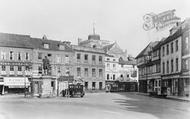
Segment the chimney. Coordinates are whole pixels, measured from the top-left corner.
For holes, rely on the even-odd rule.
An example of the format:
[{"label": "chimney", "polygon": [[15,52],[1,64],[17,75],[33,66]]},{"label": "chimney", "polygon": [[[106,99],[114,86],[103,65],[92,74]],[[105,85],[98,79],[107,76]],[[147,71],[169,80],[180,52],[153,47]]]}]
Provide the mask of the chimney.
[{"label": "chimney", "polygon": [[78,45],[79,45],[81,41],[82,43],[82,39],[80,38],[78,38]]},{"label": "chimney", "polygon": [[42,39],[45,40],[47,40],[47,36],[45,35],[43,35]]}]

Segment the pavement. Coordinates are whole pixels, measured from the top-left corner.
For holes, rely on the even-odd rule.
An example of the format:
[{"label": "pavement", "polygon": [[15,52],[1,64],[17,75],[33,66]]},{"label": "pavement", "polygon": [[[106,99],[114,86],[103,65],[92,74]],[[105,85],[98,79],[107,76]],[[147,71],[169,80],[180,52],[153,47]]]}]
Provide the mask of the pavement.
[{"label": "pavement", "polygon": [[163,119],[188,119],[190,116],[190,103],[178,101],[155,98],[143,95],[136,93],[131,93],[127,92],[123,93],[105,93],[88,93],[82,98],[67,98],[63,97],[45,98],[29,98],[31,97],[24,98],[24,95],[10,95],[0,96],[0,119],[64,119],[122,119]]},{"label": "pavement", "polygon": [[[179,101],[183,101],[190,102],[190,97],[186,97],[182,96],[184,97],[180,96],[168,96],[165,98],[164,99],[174,100]],[[139,95],[149,96],[149,94],[148,93],[134,92],[134,94]],[[155,98],[157,98],[156,96]],[[153,97],[153,96],[152,95],[152,97]]]}]

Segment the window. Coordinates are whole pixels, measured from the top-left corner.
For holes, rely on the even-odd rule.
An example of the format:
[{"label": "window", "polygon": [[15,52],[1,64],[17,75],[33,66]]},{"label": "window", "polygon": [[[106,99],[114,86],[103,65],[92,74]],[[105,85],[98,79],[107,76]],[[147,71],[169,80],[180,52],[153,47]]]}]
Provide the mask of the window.
[{"label": "window", "polygon": [[84,60],[87,61],[88,59],[88,54],[85,54],[84,56]]},{"label": "window", "polygon": [[61,73],[61,69],[60,66],[57,66],[57,73]]},{"label": "window", "polygon": [[6,71],[6,66],[4,65],[2,65],[2,71]]},{"label": "window", "polygon": [[171,53],[173,53],[173,41],[171,44]]},{"label": "window", "polygon": [[101,69],[99,69],[99,77],[103,77],[103,70]]},{"label": "window", "polygon": [[69,56],[69,55],[65,55],[65,63],[69,63],[69,59],[70,61]]},{"label": "window", "polygon": [[96,56],[94,55],[92,55],[92,61],[95,61],[96,60]]},{"label": "window", "polygon": [[25,56],[26,60],[29,60],[29,53],[26,52]]},{"label": "window", "polygon": [[59,45],[59,49],[61,50],[65,50],[65,46],[63,45]]},{"label": "window", "polygon": [[21,53],[19,51],[18,56],[18,60],[21,60]]},{"label": "window", "polygon": [[163,70],[163,74],[165,74],[165,63],[163,61],[162,66]]},{"label": "window", "polygon": [[127,74],[127,78],[129,78],[129,74]]},{"label": "window", "polygon": [[10,67],[10,71],[14,71],[14,66],[11,65]]},{"label": "window", "polygon": [[29,69],[29,66],[25,66],[25,70],[28,71],[29,71],[30,67]]},{"label": "window", "polygon": [[185,49],[188,49],[189,45],[189,38],[187,36],[185,39]]},{"label": "window", "polygon": [[6,59],[6,52],[1,52],[1,59],[4,60]]},{"label": "window", "polygon": [[38,73],[41,74],[42,74],[42,66],[38,66]]},{"label": "window", "polygon": [[110,66],[110,64],[108,62],[107,65],[108,69]]},{"label": "window", "polygon": [[96,45],[93,45],[93,48],[96,48]]},{"label": "window", "polygon": [[107,80],[109,80],[109,74],[107,74]]},{"label": "window", "polygon": [[61,56],[60,55],[56,55],[56,59],[57,63],[60,63],[61,61]]},{"label": "window", "polygon": [[184,59],[183,62],[183,70],[188,70],[189,68],[189,63],[188,59]]},{"label": "window", "polygon": [[22,71],[22,66],[18,66],[18,71]]},{"label": "window", "polygon": [[176,53],[178,50],[178,40],[176,40]]},{"label": "window", "polygon": [[38,54],[38,59],[42,59],[42,53],[40,51]]},{"label": "window", "polygon": [[176,71],[178,71],[178,58],[176,58]]},{"label": "window", "polygon": [[167,44],[167,56],[169,53],[169,44]]},{"label": "window", "polygon": [[92,89],[95,89],[96,87],[96,82],[92,82]]},{"label": "window", "polygon": [[13,60],[13,51],[10,51],[10,60]]},{"label": "window", "polygon": [[113,68],[116,68],[116,64],[113,64]]},{"label": "window", "polygon": [[108,61],[111,59],[107,58],[107,62]]},{"label": "window", "polygon": [[116,61],[114,58],[113,61]]},{"label": "window", "polygon": [[66,69],[66,74],[69,75],[70,75],[70,70],[68,66]]},{"label": "window", "polygon": [[94,68],[92,68],[92,77],[96,77],[96,69]]},{"label": "window", "polygon": [[103,59],[102,61],[102,56],[99,56],[99,63],[102,63]]},{"label": "window", "polygon": [[113,80],[115,80],[115,74],[113,74]]},{"label": "window", "polygon": [[88,68],[85,68],[85,77],[88,77]]},{"label": "window", "polygon": [[46,44],[45,42],[44,47],[45,49],[49,49],[49,44]]},{"label": "window", "polygon": [[171,61],[171,72],[173,72],[173,58]]},{"label": "window", "polygon": [[51,87],[54,87],[54,81],[51,81]]},{"label": "window", "polygon": [[50,57],[53,55],[49,53],[48,52],[47,56]]},{"label": "window", "polygon": [[167,73],[169,73],[169,61],[167,61]]},{"label": "window", "polygon": [[163,45],[162,50],[162,54],[163,52],[162,56],[166,55],[165,54],[165,47]]},{"label": "window", "polygon": [[85,89],[88,89],[88,82],[85,82]]},{"label": "window", "polygon": [[81,76],[81,68],[79,66],[77,69],[77,76]]},{"label": "window", "polygon": [[80,60],[81,58],[80,59],[81,55],[82,54],[77,54],[77,60]]}]

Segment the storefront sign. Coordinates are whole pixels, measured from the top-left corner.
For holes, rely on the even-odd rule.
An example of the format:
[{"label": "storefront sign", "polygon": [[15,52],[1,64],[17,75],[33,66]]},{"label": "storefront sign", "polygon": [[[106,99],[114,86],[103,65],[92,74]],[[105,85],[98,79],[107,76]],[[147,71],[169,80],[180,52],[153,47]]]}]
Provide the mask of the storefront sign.
[{"label": "storefront sign", "polygon": [[20,88],[24,88],[26,86],[27,88],[30,84],[30,82],[29,82],[27,77],[4,77],[4,84],[5,86],[9,86],[9,88],[14,87],[15,87],[15,86],[19,88],[20,86]]},{"label": "storefront sign", "polygon": [[151,14],[146,14],[143,18],[145,22],[143,25],[144,30],[148,31],[149,30],[156,28],[157,32],[158,31],[167,27],[167,26],[175,24],[180,21],[180,18],[175,16],[175,8],[174,10],[170,10],[163,12],[159,14],[149,13]]}]

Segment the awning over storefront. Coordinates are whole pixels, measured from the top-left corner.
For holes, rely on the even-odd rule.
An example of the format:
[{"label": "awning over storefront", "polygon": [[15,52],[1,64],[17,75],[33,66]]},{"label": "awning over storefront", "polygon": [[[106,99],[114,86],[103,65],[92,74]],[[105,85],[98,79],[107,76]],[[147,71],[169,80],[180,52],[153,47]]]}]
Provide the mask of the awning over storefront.
[{"label": "awning over storefront", "polygon": [[29,86],[30,84],[30,82],[29,82],[27,77],[4,77],[4,86],[8,86],[10,88],[24,88]]}]

